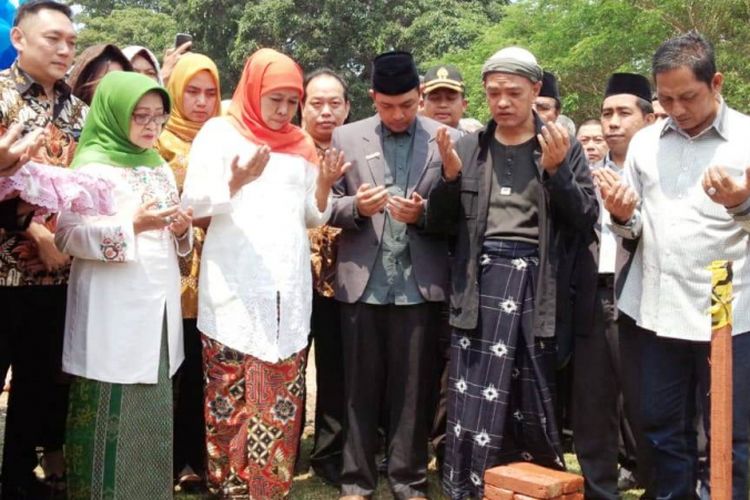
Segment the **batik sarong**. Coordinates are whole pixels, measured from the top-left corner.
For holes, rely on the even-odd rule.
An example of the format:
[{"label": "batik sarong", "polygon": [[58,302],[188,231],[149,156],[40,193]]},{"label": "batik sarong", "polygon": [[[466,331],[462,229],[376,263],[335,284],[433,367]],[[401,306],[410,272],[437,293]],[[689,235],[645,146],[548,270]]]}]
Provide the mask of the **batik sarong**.
[{"label": "batik sarong", "polygon": [[268,363],[234,350],[204,335],[202,336],[205,380],[205,408],[209,490],[213,493],[228,498],[259,500],[272,500],[286,498],[291,487],[298,442],[302,427],[306,350],[277,363]]},{"label": "batik sarong", "polygon": [[99,500],[134,499],[167,500],[173,497],[172,465],[173,427],[172,385],[170,377],[165,329],[160,354],[158,382],[154,384],[114,384],[76,377],[71,385],[65,449],[67,468],[67,498],[71,500]]},{"label": "batik sarong", "polygon": [[564,467],[562,451],[555,421],[552,389],[556,352],[554,338],[535,338],[532,324],[539,262],[537,246],[518,242],[494,241],[486,244],[480,259],[480,306],[478,326],[475,330],[454,329],[452,333],[445,460],[443,471],[443,487],[452,499],[483,498],[483,477],[485,470],[497,465],[518,461],[527,461],[559,469]]}]

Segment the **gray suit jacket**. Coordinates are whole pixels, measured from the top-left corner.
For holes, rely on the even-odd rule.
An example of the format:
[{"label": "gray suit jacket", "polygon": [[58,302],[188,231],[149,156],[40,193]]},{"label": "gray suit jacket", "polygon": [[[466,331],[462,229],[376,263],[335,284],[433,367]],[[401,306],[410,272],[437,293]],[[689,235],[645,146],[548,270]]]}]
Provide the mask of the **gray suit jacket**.
[{"label": "gray suit jacket", "polygon": [[[357,302],[363,293],[369,279],[381,243],[386,215],[380,212],[370,217],[355,218],[355,196],[360,184],[383,185],[386,166],[382,146],[382,126],[379,116],[375,116],[337,128],[333,133],[332,147],[344,152],[345,159],[353,164],[335,187],[330,225],[343,229],[338,245],[335,291],[336,299],[348,303]],[[448,240],[443,236],[426,234],[416,225],[408,225],[407,230],[409,248],[414,274],[422,296],[428,301],[446,301],[449,270],[448,259],[449,249]],[[415,191],[427,200],[432,187],[441,178],[442,164],[435,138],[440,123],[424,117],[418,117],[416,126],[407,193],[408,198]],[[451,128],[454,141],[458,139],[459,133]]]}]

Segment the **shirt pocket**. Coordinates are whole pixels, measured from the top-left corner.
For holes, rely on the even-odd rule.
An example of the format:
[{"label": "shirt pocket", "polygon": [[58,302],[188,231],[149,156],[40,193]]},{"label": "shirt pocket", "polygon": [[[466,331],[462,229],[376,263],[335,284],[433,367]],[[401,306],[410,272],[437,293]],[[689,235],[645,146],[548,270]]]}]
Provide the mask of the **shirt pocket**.
[{"label": "shirt pocket", "polygon": [[466,219],[475,219],[477,216],[477,212],[479,183],[477,178],[468,178],[464,177],[461,181],[460,193],[462,210]]}]

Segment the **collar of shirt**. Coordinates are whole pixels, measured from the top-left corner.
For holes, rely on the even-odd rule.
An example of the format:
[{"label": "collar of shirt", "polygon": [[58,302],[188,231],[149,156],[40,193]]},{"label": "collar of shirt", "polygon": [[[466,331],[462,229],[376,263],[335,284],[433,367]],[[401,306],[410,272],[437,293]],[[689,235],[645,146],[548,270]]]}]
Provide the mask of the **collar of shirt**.
[{"label": "collar of shirt", "polygon": [[718,135],[724,140],[728,140],[726,129],[726,125],[727,107],[726,103],[722,97],[719,97],[720,101],[719,110],[712,124],[695,136],[691,137],[677,125],[671,116],[665,120],[659,137],[664,137],[667,133],[672,132],[677,133],[688,139],[695,139],[707,134],[711,130],[715,130]]},{"label": "collar of shirt", "polygon": [[384,137],[396,137],[404,135],[413,136],[416,128],[417,119],[415,118],[408,128],[402,132],[393,132],[381,121]]},{"label": "collar of shirt", "polygon": [[[35,80],[30,75],[20,68],[17,59],[12,65],[10,69],[12,78],[15,83],[17,91],[22,95],[28,94],[34,97],[44,94],[44,89],[42,85]],[[66,84],[64,80],[59,80],[54,84],[55,98],[57,102],[67,100],[71,93],[71,88]]]},{"label": "collar of shirt", "polygon": [[623,168],[619,166],[612,160],[611,156],[611,152],[608,152],[604,160],[603,159],[602,167],[611,169],[618,174],[622,174]]}]

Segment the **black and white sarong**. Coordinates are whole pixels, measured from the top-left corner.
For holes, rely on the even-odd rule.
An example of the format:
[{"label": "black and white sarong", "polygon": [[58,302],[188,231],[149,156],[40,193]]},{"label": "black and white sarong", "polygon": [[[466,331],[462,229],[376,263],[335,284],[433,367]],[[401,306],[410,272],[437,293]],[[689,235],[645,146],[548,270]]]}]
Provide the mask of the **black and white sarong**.
[{"label": "black and white sarong", "polygon": [[480,308],[477,328],[473,330],[454,329],[451,340],[451,350],[445,461],[443,472],[443,487],[451,499],[483,498],[483,471],[494,466],[517,461],[527,461],[558,469],[564,468],[563,455],[556,424],[553,399],[556,346],[554,338],[535,337],[532,324],[539,263],[537,246],[521,242],[492,240],[485,243],[480,260]]}]

